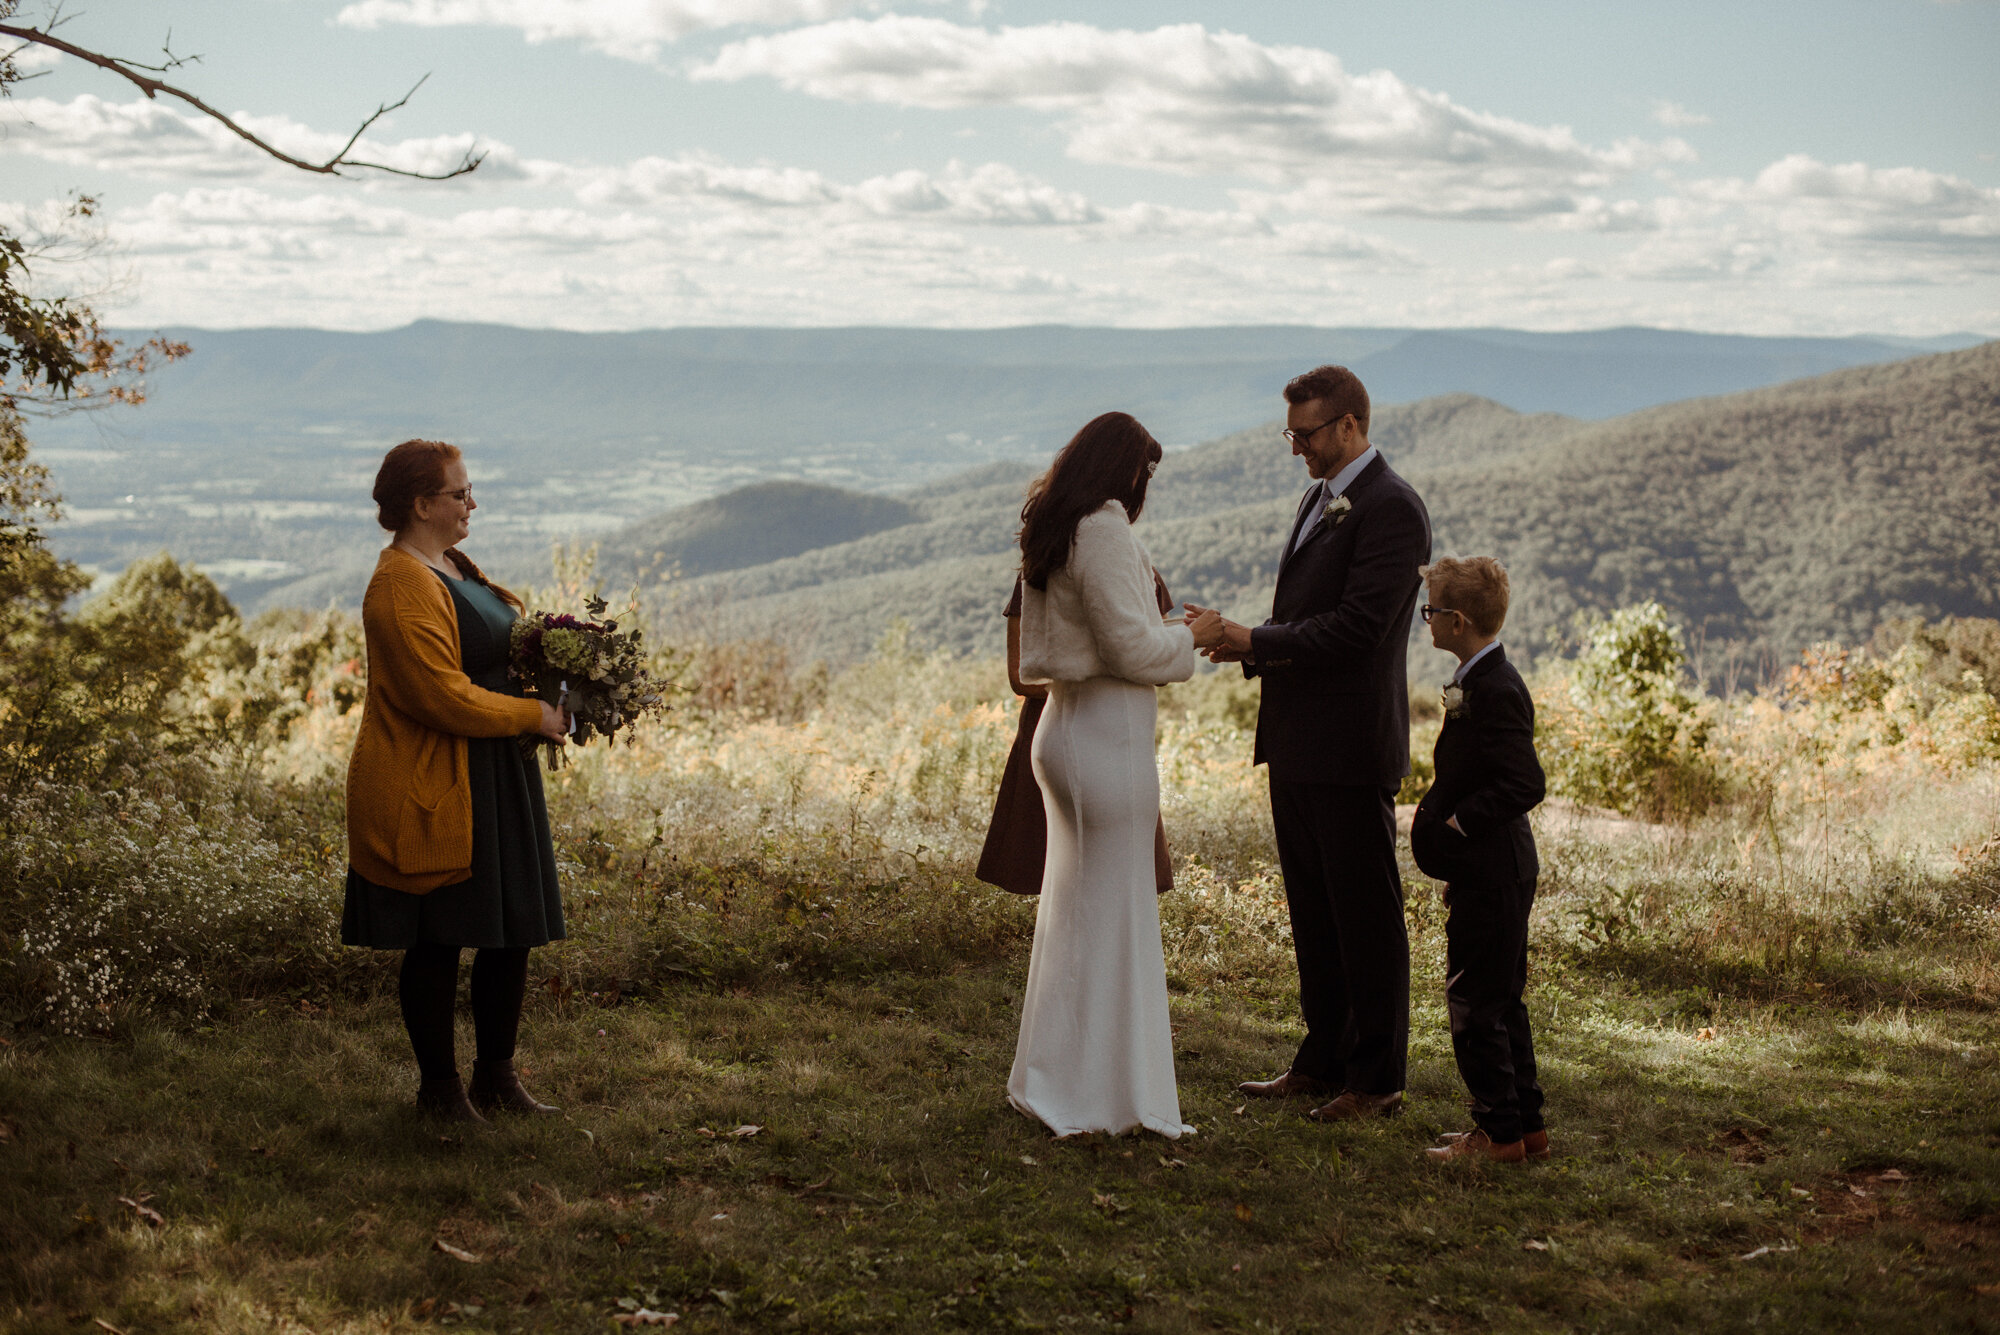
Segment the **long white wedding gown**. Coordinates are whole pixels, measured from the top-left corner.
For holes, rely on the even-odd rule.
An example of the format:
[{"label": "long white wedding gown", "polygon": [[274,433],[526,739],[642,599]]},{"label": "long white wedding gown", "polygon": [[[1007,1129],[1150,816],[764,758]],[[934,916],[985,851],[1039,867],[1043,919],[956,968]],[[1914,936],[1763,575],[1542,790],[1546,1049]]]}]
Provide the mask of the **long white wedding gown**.
[{"label": "long white wedding gown", "polygon": [[[1061,1135],[1146,1128],[1173,1139],[1192,1129],[1182,1123],[1178,1102],[1153,853],[1160,798],[1155,753],[1156,692],[1154,686],[1103,674],[1079,681],[1054,680],[1033,741],[1032,758],[1047,817],[1047,853],[1017,1050],[1007,1089],[1011,1103]],[[1162,637],[1147,562],[1133,612],[1156,645]],[[1185,663],[1165,679],[1184,679],[1193,668],[1186,632],[1175,626]]]}]

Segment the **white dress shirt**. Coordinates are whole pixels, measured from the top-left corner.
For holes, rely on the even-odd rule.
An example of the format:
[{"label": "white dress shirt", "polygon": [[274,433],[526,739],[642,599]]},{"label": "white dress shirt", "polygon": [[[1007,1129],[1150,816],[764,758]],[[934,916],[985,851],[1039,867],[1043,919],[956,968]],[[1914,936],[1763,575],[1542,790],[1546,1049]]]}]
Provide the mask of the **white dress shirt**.
[{"label": "white dress shirt", "polygon": [[1317,525],[1325,506],[1341,495],[1353,481],[1379,454],[1379,449],[1371,445],[1334,475],[1320,482],[1318,495],[1313,501],[1309,519],[1301,525],[1292,550],[1296,548]]},{"label": "white dress shirt", "polygon": [[1499,647],[1500,642],[1496,638],[1458,666],[1448,685],[1459,685],[1475,664]]}]

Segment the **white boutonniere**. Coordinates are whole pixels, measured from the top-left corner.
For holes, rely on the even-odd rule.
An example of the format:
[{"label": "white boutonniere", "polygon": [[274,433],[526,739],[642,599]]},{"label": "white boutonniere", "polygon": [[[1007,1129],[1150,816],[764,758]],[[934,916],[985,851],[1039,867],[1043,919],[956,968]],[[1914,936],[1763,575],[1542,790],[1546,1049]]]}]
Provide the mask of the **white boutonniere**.
[{"label": "white boutonniere", "polygon": [[1463,718],[1468,710],[1467,693],[1462,686],[1455,684],[1445,686],[1442,692],[1442,703],[1446,716],[1452,718]]},{"label": "white boutonniere", "polygon": [[1344,494],[1331,499],[1323,508],[1323,517],[1333,525],[1338,526],[1353,508],[1351,500]]}]

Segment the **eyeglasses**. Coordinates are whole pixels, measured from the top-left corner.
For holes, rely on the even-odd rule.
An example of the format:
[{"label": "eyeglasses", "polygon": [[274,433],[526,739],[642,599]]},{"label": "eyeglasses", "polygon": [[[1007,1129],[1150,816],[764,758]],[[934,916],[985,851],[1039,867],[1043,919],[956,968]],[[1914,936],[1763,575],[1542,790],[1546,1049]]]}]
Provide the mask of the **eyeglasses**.
[{"label": "eyeglasses", "polygon": [[1464,615],[1456,609],[1443,608],[1427,604],[1420,607],[1420,614],[1424,623],[1429,624],[1433,621],[1434,616],[1439,614],[1452,615]]},{"label": "eyeglasses", "polygon": [[473,498],[473,492],[470,486],[460,489],[431,493],[435,497],[450,497],[464,505],[471,505]]},{"label": "eyeglasses", "polygon": [[1354,415],[1350,413],[1339,415],[1313,427],[1302,430],[1287,428],[1280,433],[1289,444],[1296,445],[1306,442],[1314,435],[1329,426],[1334,425],[1343,419]]}]

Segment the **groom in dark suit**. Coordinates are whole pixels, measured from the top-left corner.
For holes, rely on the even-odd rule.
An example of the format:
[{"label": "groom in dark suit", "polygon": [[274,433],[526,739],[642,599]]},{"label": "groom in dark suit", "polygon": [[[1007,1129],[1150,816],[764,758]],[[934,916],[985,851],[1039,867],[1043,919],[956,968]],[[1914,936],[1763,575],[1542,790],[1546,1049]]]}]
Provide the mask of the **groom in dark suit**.
[{"label": "groom in dark suit", "polygon": [[1424,502],[1368,441],[1371,404],[1359,379],[1345,367],[1323,365],[1286,385],[1288,441],[1315,481],[1299,505],[1279,566],[1272,618],[1255,629],[1224,621],[1223,640],[1208,656],[1263,679],[1254,760],[1268,766],[1274,826],[1293,930],[1306,1037],[1287,1071],[1273,1080],[1244,1083],[1242,1093],[1262,1097],[1312,1096],[1328,1100],[1308,1114],[1318,1120],[1356,1120],[1397,1111],[1405,1084],[1409,1014],[1409,949],[1396,851],[1395,796],[1409,769],[1406,646],[1432,539]]}]

